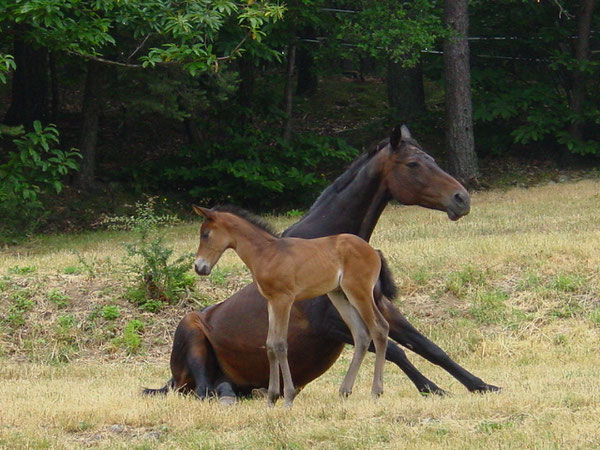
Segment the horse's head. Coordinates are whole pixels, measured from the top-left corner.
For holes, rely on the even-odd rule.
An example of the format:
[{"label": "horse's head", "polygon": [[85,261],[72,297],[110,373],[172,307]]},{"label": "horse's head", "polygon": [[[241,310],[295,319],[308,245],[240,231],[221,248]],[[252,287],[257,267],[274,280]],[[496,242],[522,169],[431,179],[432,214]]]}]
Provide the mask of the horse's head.
[{"label": "horse's head", "polygon": [[457,220],[470,212],[470,195],[459,182],[440,168],[432,157],[423,151],[419,144],[413,139],[407,126],[395,127],[389,142],[389,153],[385,167],[385,182],[388,190],[394,199],[405,205],[417,205],[446,212],[451,220]]},{"label": "horse's head", "polygon": [[230,234],[225,225],[223,215],[209,209],[203,208],[193,205],[194,211],[204,219],[200,232],[200,241],[194,264],[194,269],[198,275],[209,275],[213,266],[217,263],[224,251],[231,247],[232,242]]}]

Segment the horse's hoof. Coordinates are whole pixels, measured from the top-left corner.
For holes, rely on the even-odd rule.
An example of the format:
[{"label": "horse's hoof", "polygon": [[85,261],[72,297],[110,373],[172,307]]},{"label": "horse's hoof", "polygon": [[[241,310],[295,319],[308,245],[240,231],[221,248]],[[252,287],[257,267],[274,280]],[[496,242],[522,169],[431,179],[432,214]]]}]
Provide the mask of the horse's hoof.
[{"label": "horse's hoof", "polygon": [[371,397],[375,400],[382,396],[383,392],[384,391],[375,391],[371,393]]},{"label": "horse's hoof", "polygon": [[434,389],[428,389],[420,390],[419,392],[422,396],[426,397],[433,396],[451,396],[451,393],[447,391],[440,388],[436,388]]},{"label": "horse's hoof", "polygon": [[483,394],[493,392],[499,392],[503,389],[502,388],[497,386],[488,384],[483,384],[485,385],[474,388],[470,390],[471,392],[476,393]]},{"label": "horse's hoof", "polygon": [[232,396],[222,396],[218,398],[218,399],[221,404],[224,405],[228,406],[233,405],[237,403],[237,398]]}]

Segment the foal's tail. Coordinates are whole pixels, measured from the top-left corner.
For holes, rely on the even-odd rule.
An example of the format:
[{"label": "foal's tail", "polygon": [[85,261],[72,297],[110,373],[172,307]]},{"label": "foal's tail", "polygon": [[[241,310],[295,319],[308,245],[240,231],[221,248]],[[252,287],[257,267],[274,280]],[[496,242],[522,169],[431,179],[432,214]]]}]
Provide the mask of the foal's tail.
[{"label": "foal's tail", "polygon": [[149,396],[158,395],[165,395],[169,392],[174,389],[175,385],[175,381],[172,377],[162,388],[157,389],[145,388],[142,390],[142,394],[145,395]]},{"label": "foal's tail", "polygon": [[379,281],[381,289],[382,294],[386,297],[391,300],[395,299],[397,296],[397,287],[394,280],[386,260],[380,250],[376,250],[380,257],[381,261],[381,267],[379,277]]}]

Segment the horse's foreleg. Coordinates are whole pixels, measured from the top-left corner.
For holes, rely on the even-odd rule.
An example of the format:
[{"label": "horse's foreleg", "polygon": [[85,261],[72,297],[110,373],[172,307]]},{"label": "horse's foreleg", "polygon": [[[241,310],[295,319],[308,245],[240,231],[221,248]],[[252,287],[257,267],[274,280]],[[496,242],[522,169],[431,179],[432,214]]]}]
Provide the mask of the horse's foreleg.
[{"label": "horse's foreleg", "polygon": [[270,372],[268,394],[268,405],[272,407],[280,393],[279,378],[279,371],[280,367],[283,380],[284,395],[286,406],[291,407],[296,393],[292,379],[287,356],[287,339],[289,319],[293,298],[281,297],[277,298],[268,299],[268,311],[269,325],[266,345],[270,368]]},{"label": "horse's foreleg", "polygon": [[433,363],[443,368],[452,375],[466,387],[470,392],[489,392],[501,390],[499,387],[486,383],[456,363],[439,347],[427,338],[411,325],[408,321],[395,307],[388,299],[382,297],[377,303],[380,310],[390,325],[390,338],[407,348],[413,351]]},{"label": "horse's foreleg", "polygon": [[[410,379],[421,393],[428,394],[434,393],[442,395],[447,393],[443,389],[439,388],[435,383],[426,377],[409,361],[405,352],[394,342],[388,339],[386,351],[386,359],[391,362],[395,363]],[[319,331],[332,339],[349,344],[354,344],[354,340],[349,328],[345,322],[340,316],[339,312],[334,308],[328,308],[325,321],[319,323]],[[367,350],[375,353],[375,348],[372,342]]]},{"label": "horse's foreleg", "polygon": [[352,306],[341,292],[333,291],[327,295],[348,327],[352,336],[352,342],[348,342],[354,344],[354,353],[348,370],[339,388],[339,393],[341,397],[346,397],[351,394],[358,372],[363,361],[370,343],[371,339],[367,328],[356,309]]}]

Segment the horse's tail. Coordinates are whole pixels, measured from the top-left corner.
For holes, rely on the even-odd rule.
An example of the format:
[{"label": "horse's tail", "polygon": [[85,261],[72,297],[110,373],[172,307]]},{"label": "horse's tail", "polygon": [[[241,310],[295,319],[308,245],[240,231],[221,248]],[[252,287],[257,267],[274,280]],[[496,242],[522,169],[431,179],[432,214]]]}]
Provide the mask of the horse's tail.
[{"label": "horse's tail", "polygon": [[170,391],[174,389],[175,380],[172,378],[161,388],[157,389],[145,388],[142,390],[142,394],[145,395],[151,396],[152,395],[165,395]]},{"label": "horse's tail", "polygon": [[397,287],[394,280],[386,260],[381,251],[377,250],[381,260],[381,267],[379,277],[379,281],[381,289],[382,294],[386,297],[391,300],[395,299],[397,296]]}]

